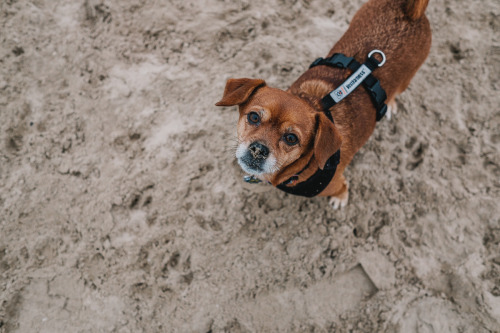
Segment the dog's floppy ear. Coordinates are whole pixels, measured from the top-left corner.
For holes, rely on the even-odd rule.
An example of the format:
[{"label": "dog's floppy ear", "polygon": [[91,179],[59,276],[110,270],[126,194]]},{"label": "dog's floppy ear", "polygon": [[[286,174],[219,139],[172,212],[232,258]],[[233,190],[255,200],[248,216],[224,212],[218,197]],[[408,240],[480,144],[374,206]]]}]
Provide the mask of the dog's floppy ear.
[{"label": "dog's floppy ear", "polygon": [[316,116],[317,129],[314,144],[314,154],[315,158],[319,165],[319,169],[323,169],[326,163],[331,156],[339,150],[341,145],[342,139],[340,134],[333,122],[328,119],[325,114],[319,112]]},{"label": "dog's floppy ear", "polygon": [[241,78],[239,79],[228,79],[224,92],[224,94],[221,100],[214,105],[219,106],[228,106],[239,105],[243,103],[248,100],[253,91],[259,87],[266,85],[265,81],[260,79],[255,79]]}]

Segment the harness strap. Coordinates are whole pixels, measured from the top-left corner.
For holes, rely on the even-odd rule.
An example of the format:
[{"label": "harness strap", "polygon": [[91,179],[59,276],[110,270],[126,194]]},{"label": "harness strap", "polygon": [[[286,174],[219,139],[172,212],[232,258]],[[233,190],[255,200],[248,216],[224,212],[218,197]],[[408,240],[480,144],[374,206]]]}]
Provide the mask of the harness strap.
[{"label": "harness strap", "polygon": [[[372,56],[368,57],[365,63],[361,64],[351,57],[348,57],[342,54],[337,53],[328,58],[318,58],[311,64],[310,68],[320,65],[324,65],[338,68],[349,69],[354,73],[364,65],[371,71],[372,71],[380,65],[380,62]],[[387,109],[385,102],[387,96],[378,79],[377,79],[370,73],[364,80],[362,84],[369,94],[376,109],[376,120],[380,121],[386,113]],[[323,97],[321,101],[321,104],[325,112],[341,100],[335,101],[331,93]]]},{"label": "harness strap", "polygon": [[340,149],[336,153],[329,158],[323,170],[319,169],[306,181],[291,187],[286,186],[287,181],[278,185],[277,188],[289,194],[302,196],[309,197],[313,197],[317,195],[323,191],[328,185],[332,179],[335,174],[338,165],[340,161]]}]

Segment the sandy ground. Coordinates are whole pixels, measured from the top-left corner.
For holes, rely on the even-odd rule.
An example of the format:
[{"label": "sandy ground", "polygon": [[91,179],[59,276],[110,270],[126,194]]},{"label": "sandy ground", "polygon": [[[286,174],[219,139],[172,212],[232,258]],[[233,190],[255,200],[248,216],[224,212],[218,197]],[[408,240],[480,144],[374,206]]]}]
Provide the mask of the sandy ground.
[{"label": "sandy ground", "polygon": [[407,91],[398,98],[399,113],[390,121],[381,121],[367,145],[358,153],[346,174],[350,182],[350,203],[343,211],[332,211],[325,198],[307,199],[289,196],[265,185],[245,185],[234,157],[236,108],[215,108],[228,77],[263,77],[272,87],[287,88],[317,56],[324,56],[344,31],[362,1],[276,0],[64,1],[40,0],[1,0],[0,13],[0,332],[500,332],[500,3],[496,0],[431,1],[427,13],[434,33],[431,54]]}]

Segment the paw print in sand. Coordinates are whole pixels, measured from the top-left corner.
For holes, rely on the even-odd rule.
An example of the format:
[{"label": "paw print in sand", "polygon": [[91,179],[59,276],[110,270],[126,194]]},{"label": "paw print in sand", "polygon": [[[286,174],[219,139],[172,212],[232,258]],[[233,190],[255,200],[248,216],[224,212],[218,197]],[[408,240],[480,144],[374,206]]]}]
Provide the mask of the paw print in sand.
[{"label": "paw print in sand", "polygon": [[408,160],[406,164],[406,169],[411,171],[415,169],[420,165],[421,165],[424,159],[424,154],[428,147],[428,143],[418,142],[415,137],[410,137],[407,141],[405,145],[407,149],[411,150]]}]

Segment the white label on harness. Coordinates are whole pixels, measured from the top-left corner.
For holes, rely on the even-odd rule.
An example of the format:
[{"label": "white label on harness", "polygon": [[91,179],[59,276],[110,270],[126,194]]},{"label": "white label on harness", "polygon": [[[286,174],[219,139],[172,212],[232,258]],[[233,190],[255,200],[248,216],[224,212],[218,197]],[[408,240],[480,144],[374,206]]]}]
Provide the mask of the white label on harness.
[{"label": "white label on harness", "polygon": [[335,102],[338,103],[353,91],[357,87],[361,84],[364,79],[372,72],[367,66],[363,64],[339,87],[330,93],[330,95]]}]

